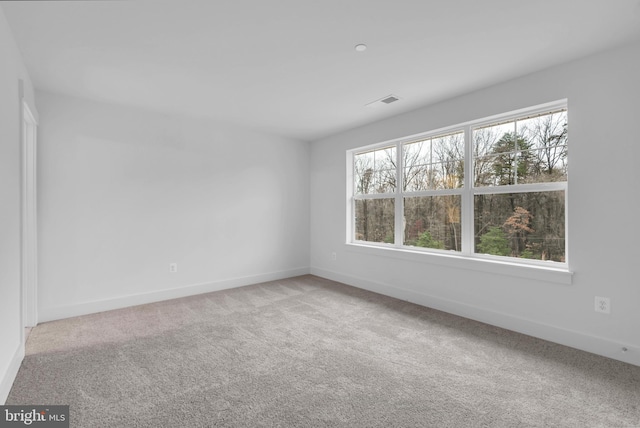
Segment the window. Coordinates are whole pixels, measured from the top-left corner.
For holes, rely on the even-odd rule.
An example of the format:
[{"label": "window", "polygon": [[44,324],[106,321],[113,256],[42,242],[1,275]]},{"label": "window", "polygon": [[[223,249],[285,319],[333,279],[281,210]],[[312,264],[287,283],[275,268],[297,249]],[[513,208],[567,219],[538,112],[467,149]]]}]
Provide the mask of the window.
[{"label": "window", "polygon": [[547,262],[566,263],[567,135],[567,111],[565,102],[551,104],[514,113],[468,123],[433,132],[348,152],[349,178],[349,242],[400,249],[453,254],[476,258],[507,258],[532,265]]},{"label": "window", "polygon": [[394,194],[396,190],[396,146],[360,153],[354,157],[355,191],[357,197],[355,201],[355,212],[356,226],[355,239],[364,241],[394,243],[395,215],[395,199]]}]

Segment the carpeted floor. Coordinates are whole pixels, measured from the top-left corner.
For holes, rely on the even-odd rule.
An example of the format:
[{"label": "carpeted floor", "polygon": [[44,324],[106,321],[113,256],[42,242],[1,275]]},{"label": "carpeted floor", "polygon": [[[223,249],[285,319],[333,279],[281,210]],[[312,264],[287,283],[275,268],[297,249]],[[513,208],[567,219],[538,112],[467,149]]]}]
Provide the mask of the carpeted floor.
[{"label": "carpeted floor", "polygon": [[70,404],[73,427],[530,427],[640,427],[640,367],[619,362],[329,281],[311,275],[42,324],[32,330],[27,345],[27,354],[6,404]]}]

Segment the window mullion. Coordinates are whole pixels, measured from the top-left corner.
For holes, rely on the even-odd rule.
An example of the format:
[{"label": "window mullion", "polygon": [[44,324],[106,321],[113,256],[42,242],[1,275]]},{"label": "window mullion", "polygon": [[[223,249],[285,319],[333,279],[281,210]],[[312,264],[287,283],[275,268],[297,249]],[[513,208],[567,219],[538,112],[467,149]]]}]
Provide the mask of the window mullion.
[{"label": "window mullion", "polygon": [[474,250],[474,215],[473,178],[473,144],[471,126],[465,126],[464,133],[465,151],[464,174],[464,179],[463,192],[461,204],[462,228],[462,254],[471,255]]},{"label": "window mullion", "polygon": [[515,185],[493,186],[488,186],[476,188],[474,189],[473,193],[477,195],[490,194],[526,193],[529,192],[546,192],[566,189],[566,181],[559,181],[557,182],[531,183]]},{"label": "window mullion", "polygon": [[404,206],[403,193],[402,189],[404,188],[403,175],[403,167],[404,169],[403,160],[404,158],[402,153],[403,147],[402,143],[397,143],[396,148],[396,179],[395,200],[394,207],[395,211],[394,224],[394,243],[396,247],[400,247],[403,245],[404,237]]},{"label": "window mullion", "polygon": [[354,242],[355,240],[355,232],[356,228],[355,219],[356,212],[355,201],[355,182],[354,184],[355,157],[352,152],[348,152],[347,161],[347,182],[346,203],[348,207],[347,218],[347,224],[346,237],[347,243]]}]

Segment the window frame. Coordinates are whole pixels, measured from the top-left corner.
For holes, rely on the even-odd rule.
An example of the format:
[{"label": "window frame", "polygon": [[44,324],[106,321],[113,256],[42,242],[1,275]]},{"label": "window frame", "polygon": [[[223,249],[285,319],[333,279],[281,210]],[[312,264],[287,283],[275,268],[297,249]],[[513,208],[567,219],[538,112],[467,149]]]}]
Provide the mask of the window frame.
[{"label": "window frame", "polygon": [[[408,136],[347,150],[347,235],[346,243],[353,249],[360,249],[364,248],[393,250],[394,257],[415,254],[430,256],[445,256],[449,259],[459,259],[463,261],[473,261],[472,265],[477,267],[479,262],[548,270],[569,273],[568,210],[568,192],[569,171],[565,181],[545,182],[495,186],[474,186],[473,156],[474,152],[473,130],[503,122],[522,120],[527,117],[564,110],[568,111],[568,103],[566,99],[491,116]],[[540,192],[564,191],[564,240],[565,262],[559,262],[475,253],[474,199],[477,195]],[[403,172],[403,145],[455,133],[462,132],[464,140],[464,182],[461,188],[412,191],[404,191]],[[409,246],[404,244],[404,197],[443,196],[445,195],[461,195],[461,251],[447,250]],[[355,181],[354,162],[356,155],[393,146],[396,147],[396,183],[394,193],[354,194]],[[385,243],[357,240],[355,235],[356,229],[355,206],[357,200],[395,198],[394,223],[394,243]],[[409,259],[416,259],[413,255]],[[561,278],[561,282],[568,282]]]}]

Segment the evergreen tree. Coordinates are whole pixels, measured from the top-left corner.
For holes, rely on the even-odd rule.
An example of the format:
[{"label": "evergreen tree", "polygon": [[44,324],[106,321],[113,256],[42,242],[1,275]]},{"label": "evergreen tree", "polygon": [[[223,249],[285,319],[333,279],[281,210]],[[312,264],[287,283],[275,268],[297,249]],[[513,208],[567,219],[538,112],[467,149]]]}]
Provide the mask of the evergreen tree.
[{"label": "evergreen tree", "polygon": [[523,182],[526,178],[532,165],[532,156],[530,151],[531,143],[527,142],[522,136],[512,133],[505,133],[495,144],[492,152],[498,155],[494,160],[492,166],[497,185],[513,185]]},{"label": "evergreen tree", "polygon": [[415,245],[421,247],[439,249],[444,249],[444,243],[435,239],[434,239],[429,231],[424,231],[417,240]]},{"label": "evergreen tree", "polygon": [[479,253],[503,256],[508,256],[511,251],[507,237],[502,228],[498,226],[494,226],[489,229],[487,233],[483,234],[480,238],[480,243],[476,246]]}]

